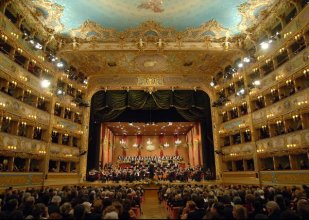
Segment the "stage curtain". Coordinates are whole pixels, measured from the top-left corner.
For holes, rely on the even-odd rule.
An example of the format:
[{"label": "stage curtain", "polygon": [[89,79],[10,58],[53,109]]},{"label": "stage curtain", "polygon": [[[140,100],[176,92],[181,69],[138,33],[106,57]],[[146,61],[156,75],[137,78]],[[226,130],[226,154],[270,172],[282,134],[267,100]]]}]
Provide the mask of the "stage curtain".
[{"label": "stage curtain", "polygon": [[93,96],[91,105],[92,105],[93,115],[98,119],[102,121],[111,121],[115,119],[128,108],[135,110],[140,109],[150,110],[175,108],[187,121],[201,121],[205,120],[206,110],[209,106],[208,96],[201,91],[181,90],[174,91],[168,90],[161,90],[150,94],[140,90],[126,91],[120,90],[122,91],[100,91]]}]

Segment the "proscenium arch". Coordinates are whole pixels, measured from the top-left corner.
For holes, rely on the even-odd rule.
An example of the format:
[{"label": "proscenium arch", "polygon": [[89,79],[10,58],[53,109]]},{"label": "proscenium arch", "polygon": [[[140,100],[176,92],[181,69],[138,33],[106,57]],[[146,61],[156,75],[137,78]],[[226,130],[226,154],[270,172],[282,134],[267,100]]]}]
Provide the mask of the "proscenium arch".
[{"label": "proscenium arch", "polygon": [[[200,122],[201,128],[200,132],[202,137],[201,143],[199,143],[202,148],[202,155],[203,167],[206,169],[210,169],[215,175],[216,171],[214,149],[212,120],[211,111],[211,101],[207,93],[201,90],[196,91],[190,90],[177,90],[175,93],[180,92],[184,94],[188,91],[188,93],[193,94],[199,99],[203,98],[203,102],[206,110],[202,110],[203,118],[202,120],[195,119],[194,117],[189,119],[182,114],[177,114],[176,107],[172,105],[167,109],[162,110],[166,114],[170,116],[167,118],[162,117],[162,113],[160,109],[155,110],[152,114],[154,119],[156,117],[155,114],[161,114],[158,118],[160,118],[159,120],[155,119],[154,122],[165,121],[183,121]],[[94,107],[94,103],[100,102],[103,100],[99,100],[104,94],[108,94],[103,90],[99,90],[92,95],[91,102],[91,113],[89,123],[88,153],[87,170],[99,168],[100,137],[101,131],[101,124],[106,119],[99,119],[101,113],[97,114],[94,118],[94,108],[98,108],[98,106]],[[118,121],[119,117],[123,122],[140,122],[146,120],[140,120],[141,117],[129,118],[126,120],[121,116],[126,114],[127,112],[134,111],[138,111],[139,114],[134,115],[141,115],[146,112],[146,109],[138,109],[132,110],[128,107],[125,107],[125,110],[121,109],[122,113],[108,121]],[[124,96],[128,97],[129,92],[122,90],[109,90],[109,94],[118,93]],[[137,90],[132,89],[130,93],[137,92],[155,98],[151,95],[148,95],[145,91]],[[188,112],[192,112],[197,107],[195,102],[192,106],[193,109],[188,109]],[[174,96],[174,92],[159,90],[158,93],[166,92]],[[102,104],[103,108],[107,104]],[[131,112],[131,116],[133,115]]]}]

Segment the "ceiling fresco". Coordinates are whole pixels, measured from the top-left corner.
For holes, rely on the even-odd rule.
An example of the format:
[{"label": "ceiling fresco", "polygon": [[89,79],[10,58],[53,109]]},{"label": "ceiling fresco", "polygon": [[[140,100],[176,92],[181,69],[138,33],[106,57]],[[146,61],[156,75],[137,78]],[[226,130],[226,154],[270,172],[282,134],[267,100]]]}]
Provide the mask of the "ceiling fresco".
[{"label": "ceiling fresco", "polygon": [[[121,32],[134,27],[151,20],[157,22],[163,26],[172,28],[179,32],[184,31],[189,28],[198,28],[213,20],[217,22],[223,30],[228,30],[224,33],[218,34],[217,38],[224,37],[227,35],[233,35],[245,30],[255,22],[262,12],[270,8],[275,0],[189,0],[113,0],[25,0],[26,4],[47,27],[54,29],[57,33],[78,35],[76,30],[81,29],[86,22],[92,22],[108,29],[113,29],[116,31]],[[215,35],[211,31],[207,34]],[[92,34],[89,30],[87,34]]]}]

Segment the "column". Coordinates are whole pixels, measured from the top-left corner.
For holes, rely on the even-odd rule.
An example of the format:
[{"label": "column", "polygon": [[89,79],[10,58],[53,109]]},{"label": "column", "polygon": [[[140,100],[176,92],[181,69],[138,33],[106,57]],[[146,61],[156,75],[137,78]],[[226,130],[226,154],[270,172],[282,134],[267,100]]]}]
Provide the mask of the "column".
[{"label": "column", "polygon": [[60,170],[60,161],[56,161],[56,172],[59,172]]},{"label": "column", "polygon": [[[81,141],[80,152],[88,151],[88,144],[89,126],[88,128],[90,117],[90,108],[85,108],[83,114],[84,117],[82,117],[82,129],[83,133],[81,137]],[[78,162],[79,167],[78,171],[79,171],[80,178],[80,182],[84,182],[83,181],[86,176],[87,164],[87,153],[84,155],[79,157],[79,164]],[[91,97],[88,97],[87,101],[90,101]]]},{"label": "column", "polygon": [[67,162],[66,167],[66,172],[70,172],[71,168],[71,162],[69,162],[71,161]]},{"label": "column", "polygon": [[21,14],[18,14],[17,16],[17,20],[16,27],[20,30],[22,23],[25,19]]},{"label": "column", "polygon": [[296,170],[297,168],[297,162],[296,157],[292,157],[294,156],[290,154],[288,155],[289,159],[289,163],[291,168],[291,170]]},{"label": "column", "polygon": [[30,170],[31,159],[30,158],[26,158],[25,161],[25,172],[29,172]]},{"label": "column", "polygon": [[[52,140],[51,141],[51,136],[53,128],[54,115],[54,111],[56,100],[55,96],[51,97],[50,102],[51,109],[50,120],[48,124],[48,128],[46,130],[47,142],[46,149],[46,153],[44,158],[42,162],[42,168],[43,176],[46,177],[46,176],[48,173],[49,169],[50,151]],[[45,184],[46,178],[44,178],[43,179],[43,187]]]},{"label": "column", "polygon": [[[215,125],[217,126],[213,126],[214,144],[214,150],[220,152],[221,150],[219,132],[219,128],[220,120],[218,114],[218,109],[214,108],[211,109],[211,110],[213,125]],[[215,163],[216,175],[216,179],[222,180],[222,156],[216,153],[215,154]],[[191,162],[190,163],[192,166]]]}]

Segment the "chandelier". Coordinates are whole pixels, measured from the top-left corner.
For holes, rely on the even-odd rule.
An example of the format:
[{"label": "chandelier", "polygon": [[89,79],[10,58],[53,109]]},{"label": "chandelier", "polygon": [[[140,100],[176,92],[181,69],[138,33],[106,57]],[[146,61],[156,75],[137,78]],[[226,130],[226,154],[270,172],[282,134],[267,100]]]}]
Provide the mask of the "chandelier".
[{"label": "chandelier", "polygon": [[146,143],[147,143],[146,150],[149,151],[154,151],[155,150],[155,146],[153,145],[151,140],[149,138]]},{"label": "chandelier", "polygon": [[148,144],[146,145],[152,145],[152,142],[149,138],[146,143]]},{"label": "chandelier", "polygon": [[132,146],[134,147],[132,148],[138,148],[138,144],[136,143],[135,142]]},{"label": "chandelier", "polygon": [[177,140],[175,142],[176,145],[180,145],[182,142],[178,137]]},{"label": "chandelier", "polygon": [[121,145],[125,145],[126,143],[127,142],[123,139],[121,139],[120,142]]},{"label": "chandelier", "polygon": [[166,144],[165,142],[163,146],[166,148],[168,148],[170,146],[169,143],[166,142]]}]

